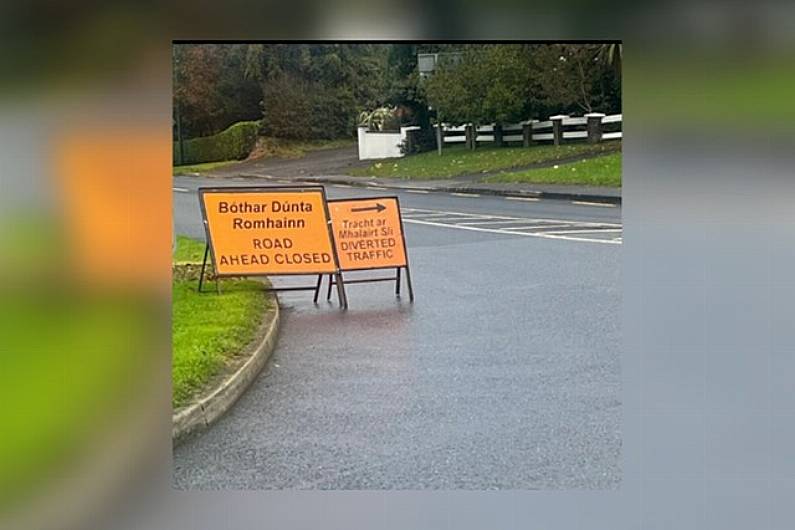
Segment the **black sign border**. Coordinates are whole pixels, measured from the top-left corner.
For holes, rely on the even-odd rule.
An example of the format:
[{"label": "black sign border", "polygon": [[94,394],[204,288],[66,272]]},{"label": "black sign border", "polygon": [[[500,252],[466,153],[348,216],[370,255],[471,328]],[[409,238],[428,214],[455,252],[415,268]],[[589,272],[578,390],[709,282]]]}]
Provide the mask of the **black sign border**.
[{"label": "black sign border", "polygon": [[[201,289],[208,250],[210,254],[215,274],[217,291],[218,289],[217,279],[229,277],[284,276],[310,276],[327,274],[337,277],[338,294],[342,308],[348,307],[337,251],[337,247],[333,232],[325,187],[321,185],[304,185],[300,186],[222,186],[198,187],[197,192],[205,234],[206,242],[205,257],[199,284],[200,293]],[[219,274],[218,271],[214,246],[207,218],[206,207],[204,199],[205,194],[218,193],[259,193],[276,193],[319,192],[324,210],[327,230],[332,249],[335,272],[295,272],[250,274],[228,273]],[[320,287],[319,281],[316,286],[298,287],[268,288],[267,291],[278,291],[311,290],[315,291],[315,301]]]},{"label": "black sign border", "polygon": [[[396,269],[396,277],[378,278],[348,279],[346,284],[391,281],[396,281],[396,295],[399,296],[401,284],[400,279],[400,272],[402,268],[405,272],[407,285],[409,292],[409,298],[410,302],[414,302],[414,293],[410,270],[410,262],[406,242],[405,233],[399,197],[396,195],[381,195],[373,197],[357,197],[330,199],[327,202],[346,202],[361,201],[394,200],[397,206],[399,222],[401,233],[400,235],[403,247],[405,260],[405,265],[399,266],[369,267],[345,269],[339,268],[338,278],[342,278],[342,272],[352,272],[377,270]],[[327,299],[330,300],[332,287],[335,283],[330,274]],[[333,218],[330,217],[330,226],[333,238],[332,240],[335,246],[335,255],[337,250],[333,227]],[[317,281],[319,286],[322,279],[322,274]]]}]

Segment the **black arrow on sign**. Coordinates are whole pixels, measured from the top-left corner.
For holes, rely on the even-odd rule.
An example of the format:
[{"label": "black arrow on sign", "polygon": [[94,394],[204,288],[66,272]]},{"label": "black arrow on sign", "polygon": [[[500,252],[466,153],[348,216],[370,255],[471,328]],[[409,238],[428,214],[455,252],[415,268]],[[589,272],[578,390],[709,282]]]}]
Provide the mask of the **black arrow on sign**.
[{"label": "black arrow on sign", "polygon": [[380,212],[386,209],[386,207],[380,203],[376,203],[376,205],[374,206],[358,208],[351,208],[351,212],[356,212],[375,211],[373,210]]}]

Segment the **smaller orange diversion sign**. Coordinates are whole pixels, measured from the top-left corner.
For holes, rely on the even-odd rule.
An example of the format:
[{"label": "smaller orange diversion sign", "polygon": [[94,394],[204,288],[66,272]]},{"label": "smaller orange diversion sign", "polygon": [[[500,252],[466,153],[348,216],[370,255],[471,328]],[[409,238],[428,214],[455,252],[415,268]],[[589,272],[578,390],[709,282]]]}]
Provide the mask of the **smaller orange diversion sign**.
[{"label": "smaller orange diversion sign", "polygon": [[407,260],[398,201],[395,197],[333,200],[328,201],[340,269],[346,271],[370,269],[407,267]]},{"label": "smaller orange diversion sign", "polygon": [[323,188],[302,189],[258,188],[209,188],[200,189],[200,202],[215,267],[218,275],[311,274],[336,273],[338,267],[328,223],[328,215]]}]

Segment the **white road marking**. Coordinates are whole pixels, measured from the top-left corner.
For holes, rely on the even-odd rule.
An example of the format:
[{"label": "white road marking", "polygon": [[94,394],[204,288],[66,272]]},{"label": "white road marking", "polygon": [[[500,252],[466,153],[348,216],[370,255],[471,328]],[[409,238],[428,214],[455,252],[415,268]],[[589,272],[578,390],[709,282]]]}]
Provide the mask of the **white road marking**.
[{"label": "white road marking", "polygon": [[376,186],[367,186],[368,189],[385,191],[387,188]]},{"label": "white road marking", "polygon": [[505,224],[522,223],[526,223],[526,219],[516,218],[518,219],[504,220],[483,220],[462,222],[457,224],[468,225],[475,225],[498,224]]},{"label": "white road marking", "polygon": [[403,191],[405,191],[408,193],[427,194],[430,192],[428,190],[408,189],[407,189]]},{"label": "white road marking", "polygon": [[[611,223],[539,218],[526,218],[447,211],[413,208],[403,208],[404,215],[403,220],[408,223],[493,233],[515,236],[540,237],[550,239],[562,239],[571,241],[599,243],[604,244],[622,244],[622,238],[597,238],[596,234],[622,232],[622,225],[618,223]],[[504,226],[498,227],[485,225],[509,224],[519,223],[523,226]],[[571,234],[594,234],[590,237],[575,236]],[[548,229],[557,229],[553,231]]]},{"label": "white road marking", "polygon": [[334,184],[331,186],[338,188],[352,188],[354,187],[350,185],[340,184]]},{"label": "white road marking", "polygon": [[515,200],[520,201],[535,202],[540,201],[540,198],[528,197],[521,197],[505,196],[507,197],[503,197],[507,200]]},{"label": "white road marking", "polygon": [[186,188],[178,187],[172,187],[173,191],[184,193],[186,193],[190,192],[190,190]]},{"label": "white road marking", "polygon": [[536,224],[531,226],[511,227],[503,227],[503,229],[508,230],[521,230],[540,229],[561,228],[565,228],[569,227],[574,228],[578,227],[580,225],[568,224]]},{"label": "white road marking", "polygon": [[450,195],[461,197],[469,197],[471,198],[476,197],[480,197],[480,194],[474,194],[466,193],[454,192]]},{"label": "white road marking", "polygon": [[589,222],[549,218],[522,218],[507,216],[502,216],[451,211],[441,210],[435,210],[415,208],[402,208],[403,212],[432,213],[445,213],[454,216],[468,216],[487,219],[523,219],[529,222],[565,223],[568,225],[574,223],[585,226],[599,226],[620,228],[622,225],[618,223]]},{"label": "white road marking", "polygon": [[466,219],[482,219],[481,217],[466,215],[460,215],[445,213],[438,213],[428,214],[422,213],[418,214],[409,212],[405,215],[414,218],[437,218],[450,217]]},{"label": "white road marking", "polygon": [[471,221],[477,218],[468,217],[454,216],[432,217],[423,217],[409,216],[405,218],[413,219],[426,220],[438,222],[443,222],[453,224],[466,221]]},{"label": "white road marking", "polygon": [[589,206],[606,207],[613,208],[617,206],[615,204],[605,203],[594,202],[582,201],[571,201],[572,204]]},{"label": "white road marking", "polygon": [[548,231],[544,233],[551,234],[564,234],[587,233],[603,233],[622,232],[622,229],[591,229],[587,230],[578,230]]},{"label": "white road marking", "polygon": [[495,233],[515,236],[518,235],[532,237],[578,241],[608,244],[620,244],[620,242],[613,240],[595,239],[575,237],[570,237],[559,235],[549,234],[542,232],[524,232],[508,231],[500,229],[493,229],[470,226],[464,226],[453,224],[447,224],[404,218],[404,222],[418,224],[475,231]]}]

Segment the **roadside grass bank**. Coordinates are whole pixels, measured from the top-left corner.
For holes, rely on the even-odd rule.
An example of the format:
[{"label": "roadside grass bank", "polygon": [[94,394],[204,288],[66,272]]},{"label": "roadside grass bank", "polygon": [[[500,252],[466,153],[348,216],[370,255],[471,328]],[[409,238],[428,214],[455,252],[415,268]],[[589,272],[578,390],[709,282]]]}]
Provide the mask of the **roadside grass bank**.
[{"label": "roadside grass bank", "polygon": [[197,293],[198,267],[193,266],[188,274],[178,272],[178,268],[186,263],[200,263],[204,250],[204,243],[181,236],[178,240],[174,260],[176,266],[172,286],[172,403],[175,409],[185,405],[216,376],[223,373],[255,338],[265,312],[271,308],[275,301],[272,295],[264,291],[261,282],[250,280],[224,279],[220,281],[221,294],[215,294],[213,281],[207,285],[211,292]]},{"label": "roadside grass bank", "polygon": [[486,177],[483,181],[489,183],[525,183],[581,185],[620,187],[622,182],[622,154],[619,152],[563,164],[517,172],[508,172]]},{"label": "roadside grass bank", "polygon": [[259,137],[256,144],[249,155],[248,159],[274,158],[283,158],[292,159],[301,158],[310,152],[349,147],[353,148],[356,144],[355,140],[350,138],[329,140],[309,140],[303,141],[282,139],[271,137]]},{"label": "roadside grass bank", "polygon": [[543,164],[578,156],[595,156],[605,153],[615,152],[621,148],[621,142],[607,142],[596,144],[575,144],[558,146],[548,145],[536,145],[528,148],[522,147],[480,147],[474,150],[468,150],[464,146],[446,147],[440,156],[435,150],[400,158],[377,161],[365,168],[354,168],[348,173],[353,176],[364,176],[423,180],[452,178],[459,176],[515,169],[538,164]]}]

